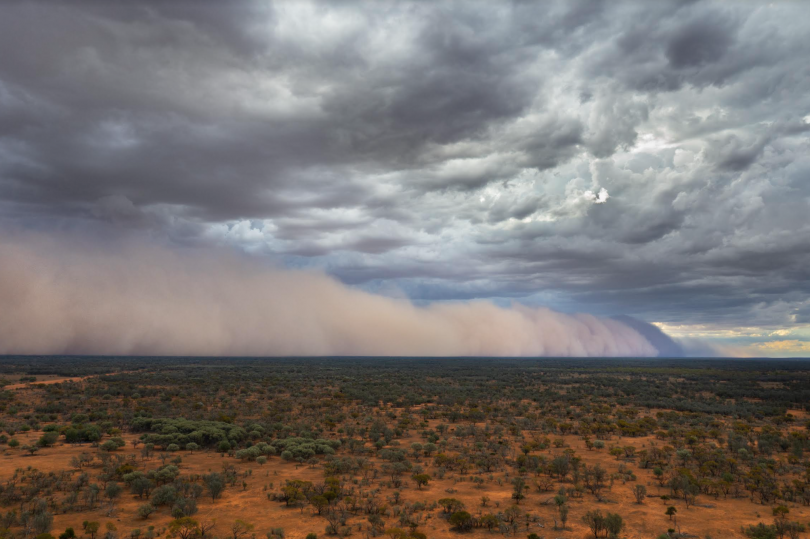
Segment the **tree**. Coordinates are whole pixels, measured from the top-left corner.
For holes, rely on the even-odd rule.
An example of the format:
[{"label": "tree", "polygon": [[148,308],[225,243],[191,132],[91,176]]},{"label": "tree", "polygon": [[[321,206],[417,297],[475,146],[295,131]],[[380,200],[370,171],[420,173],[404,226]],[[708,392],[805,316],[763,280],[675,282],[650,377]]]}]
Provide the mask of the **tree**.
[{"label": "tree", "polygon": [[490,514],[486,514],[479,517],[478,522],[479,526],[491,531],[493,528],[498,527],[500,522],[496,515]]},{"label": "tree", "polygon": [[89,535],[91,539],[95,539],[96,535],[100,528],[100,523],[96,521],[85,521],[83,525],[84,531]]},{"label": "tree", "polygon": [[798,522],[789,522],[785,524],[785,531],[791,539],[798,539],[801,533],[806,532],[806,526]]},{"label": "tree", "polygon": [[200,530],[200,538],[203,539],[207,537],[209,532],[215,527],[217,521],[213,520],[209,522],[200,522],[199,526]]},{"label": "tree", "polygon": [[512,497],[518,504],[521,499],[525,498],[524,492],[527,487],[524,479],[520,477],[515,477],[512,482],[513,486],[513,490]]},{"label": "tree", "polygon": [[189,517],[183,517],[175,520],[170,523],[168,528],[169,530],[169,537],[180,539],[191,539],[197,537],[200,533],[199,523],[195,520]]},{"label": "tree", "polygon": [[155,511],[155,507],[148,503],[142,505],[137,508],[137,513],[139,517],[145,520]]},{"label": "tree", "polygon": [[204,483],[208,489],[213,502],[220,497],[225,488],[225,481],[221,473],[211,473],[203,476]]},{"label": "tree", "polygon": [[559,514],[562,525],[563,531],[566,527],[566,523],[568,519],[569,509],[568,505],[565,504],[558,507]]},{"label": "tree", "polygon": [[774,519],[774,526],[776,527],[777,533],[779,533],[780,538],[784,537],[787,530],[787,516],[789,513],[789,508],[784,505],[780,505],[773,508],[772,512]]},{"label": "tree", "polygon": [[120,495],[123,489],[119,483],[115,482],[110,482],[105,489],[105,494],[109,500],[112,505],[113,501]]},{"label": "tree", "polygon": [[[345,526],[347,515],[346,511],[342,508],[338,507],[330,507],[325,514],[325,517],[327,521],[326,531],[327,535],[338,535],[341,526]],[[382,522],[380,522],[378,526],[382,527]]]},{"label": "tree", "polygon": [[192,498],[180,497],[177,500],[172,510],[172,514],[175,518],[188,517],[192,516],[197,513],[198,510],[196,500]]},{"label": "tree", "polygon": [[516,504],[506,509],[503,514],[503,518],[508,522],[512,524],[520,518],[521,514],[520,508]]},{"label": "tree", "polygon": [[567,476],[570,471],[571,462],[570,458],[566,455],[561,455],[554,458],[551,463],[550,466],[551,471],[557,475],[560,481],[565,481]]},{"label": "tree", "polygon": [[604,520],[604,527],[610,538],[618,537],[618,535],[624,527],[624,523],[622,518],[619,514],[615,513],[607,513]]},{"label": "tree", "polygon": [[131,492],[141,498],[150,496],[151,492],[155,485],[153,481],[148,478],[144,476],[139,476],[132,480],[130,484]]},{"label": "tree", "polygon": [[84,498],[87,504],[92,509],[97,502],[100,494],[100,487],[96,484],[90,484],[84,492]]},{"label": "tree", "polygon": [[746,536],[752,539],[776,539],[777,533],[775,526],[767,525],[761,522],[756,526],[749,525],[744,531]]},{"label": "tree", "polygon": [[592,494],[598,498],[601,498],[601,492],[605,487],[605,481],[607,477],[607,471],[598,464],[591,467],[586,466],[582,475],[585,488],[589,490]]},{"label": "tree", "polygon": [[99,445],[99,449],[106,452],[112,452],[116,450],[120,447],[116,442],[111,439],[106,441]]},{"label": "tree", "polygon": [[659,467],[655,467],[653,470],[653,473],[658,481],[660,486],[664,486],[664,485],[666,481],[665,475],[663,469]]},{"label": "tree", "polygon": [[233,539],[241,539],[251,533],[254,529],[254,525],[246,522],[238,518],[231,527],[231,531]]},{"label": "tree", "polygon": [[156,507],[163,506],[169,506],[173,505],[177,498],[177,491],[172,485],[163,485],[153,490],[150,497],[150,503]]},{"label": "tree", "polygon": [[590,510],[582,517],[582,521],[589,527],[596,538],[598,538],[605,525],[605,519],[600,510]]},{"label": "tree", "polygon": [[469,512],[463,511],[457,511],[451,515],[449,519],[449,523],[458,531],[468,531],[472,529],[473,525],[473,519]]},{"label": "tree", "polygon": [[647,493],[645,485],[637,484],[634,487],[633,492],[637,503],[642,504]]},{"label": "tree", "polygon": [[310,504],[314,507],[318,515],[321,515],[323,510],[324,509],[329,506],[329,502],[325,496],[321,495],[314,495],[309,500]]},{"label": "tree", "polygon": [[399,488],[402,482],[401,477],[404,473],[408,472],[411,468],[411,464],[408,462],[395,462],[393,463],[385,463],[382,467],[383,472],[389,475],[394,486],[394,487]]},{"label": "tree", "polygon": [[438,500],[438,504],[442,507],[445,514],[449,514],[457,512],[461,512],[465,507],[464,503],[457,499],[453,498],[443,498]]},{"label": "tree", "polygon": [[38,534],[42,534],[50,531],[53,524],[53,515],[46,510],[39,510],[33,515],[32,524],[34,531]]},{"label": "tree", "polygon": [[428,484],[431,478],[430,475],[423,473],[415,474],[411,478],[417,483],[417,489],[420,490],[422,486],[424,486]]},{"label": "tree", "polygon": [[673,506],[669,506],[666,510],[665,514],[670,517],[670,520],[673,520],[674,515],[677,513],[677,508]]},{"label": "tree", "polygon": [[59,436],[57,432],[50,431],[44,433],[40,438],[37,443],[38,446],[43,447],[50,447],[54,445],[57,441]]},{"label": "tree", "polygon": [[390,528],[385,530],[385,534],[391,539],[407,539],[408,535],[406,531],[400,528]]},{"label": "tree", "polygon": [[27,445],[27,444],[22,446],[22,449],[29,452],[30,455],[34,455],[39,449],[40,448],[36,445]]},{"label": "tree", "polygon": [[298,502],[306,499],[305,489],[309,489],[311,487],[311,483],[298,480],[287,480],[285,485],[281,490],[281,494],[277,497],[282,501],[284,501],[286,506],[295,506]]}]

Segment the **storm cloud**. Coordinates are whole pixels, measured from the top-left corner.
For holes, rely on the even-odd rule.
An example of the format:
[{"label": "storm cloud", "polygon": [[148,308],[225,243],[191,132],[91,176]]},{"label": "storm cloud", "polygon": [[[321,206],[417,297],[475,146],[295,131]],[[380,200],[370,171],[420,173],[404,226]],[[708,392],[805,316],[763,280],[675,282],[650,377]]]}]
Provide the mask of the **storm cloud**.
[{"label": "storm cloud", "polygon": [[62,232],[106,245],[133,235],[166,251],[209,248],[240,252],[280,268],[318,270],[355,289],[384,295],[394,290],[431,312],[445,302],[474,299],[607,317],[625,314],[682,335],[742,346],[773,337],[802,341],[810,338],[810,73],[810,5],[804,2],[366,2],[59,2],[9,1],[0,6],[0,230],[58,236]]}]

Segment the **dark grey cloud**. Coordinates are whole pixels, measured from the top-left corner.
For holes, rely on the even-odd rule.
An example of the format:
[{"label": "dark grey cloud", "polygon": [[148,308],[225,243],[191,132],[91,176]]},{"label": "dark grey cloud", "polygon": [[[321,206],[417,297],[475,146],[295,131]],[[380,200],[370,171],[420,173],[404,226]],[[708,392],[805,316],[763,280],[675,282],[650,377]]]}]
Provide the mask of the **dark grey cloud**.
[{"label": "dark grey cloud", "polygon": [[810,214],[810,124],[808,4],[797,2],[444,2],[440,3],[214,2],[56,2],[33,0],[0,5],[0,228],[74,231],[101,239],[134,233],[171,245],[228,245],[298,267],[321,267],[348,283],[370,289],[399,288],[417,302],[487,297],[500,301],[548,302],[557,308],[609,315],[621,313],[664,324],[758,325],[793,329],[807,323]]},{"label": "dark grey cloud", "polygon": [[677,69],[681,69],[712,64],[720,61],[734,42],[736,29],[735,21],[730,18],[725,18],[719,14],[713,12],[708,17],[704,14],[694,20],[691,20],[675,29],[666,45],[665,54],[671,66]]}]

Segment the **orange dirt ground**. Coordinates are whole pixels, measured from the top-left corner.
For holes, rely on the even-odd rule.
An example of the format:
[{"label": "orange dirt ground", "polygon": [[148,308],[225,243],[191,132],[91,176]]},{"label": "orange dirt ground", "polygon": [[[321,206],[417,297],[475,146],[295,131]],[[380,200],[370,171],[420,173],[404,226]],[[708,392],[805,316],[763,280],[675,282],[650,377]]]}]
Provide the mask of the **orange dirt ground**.
[{"label": "orange dirt ground", "polygon": [[[566,530],[553,530],[556,511],[551,501],[555,492],[538,492],[534,487],[520,504],[521,509],[540,516],[544,527],[532,524],[527,532],[523,524],[519,537],[532,532],[546,538],[591,538],[592,534],[581,521],[582,514],[594,508],[621,514],[626,522],[625,536],[631,539],[656,537],[673,525],[663,511],[670,505],[678,507],[677,524],[682,532],[701,538],[742,537],[740,526],[772,521],[771,507],[752,503],[748,498],[716,499],[703,495],[698,498],[698,505],[687,509],[681,500],[662,501],[658,496],[667,493],[667,489],[658,487],[650,470],[637,469],[633,463],[626,463],[635,471],[639,483],[647,485],[648,497],[642,505],[636,503],[631,491],[634,483],[615,483],[605,496],[607,503],[596,502],[590,495],[570,503],[571,510]],[[268,500],[266,493],[276,491],[288,478],[318,482],[324,479],[322,468],[291,464],[273,456],[264,466],[252,461],[245,463],[217,453],[180,451],[182,474],[220,471],[223,462],[234,464],[239,472],[251,469],[253,474],[246,478],[247,488],[229,487],[214,504],[204,495],[198,500],[199,512],[194,518],[203,521],[215,520],[217,524],[213,534],[227,536],[232,522],[238,518],[254,524],[256,537],[261,537],[272,528],[282,527],[289,539],[302,539],[311,531],[323,537],[326,521],[313,513],[311,507],[287,508],[281,503]],[[443,480],[432,479],[428,486],[419,491],[409,479],[401,487],[402,500],[431,502],[444,497],[454,497],[463,501],[470,513],[502,510],[512,504],[511,496],[512,488],[507,478],[499,486],[497,480],[503,473],[495,474],[495,480],[479,488],[456,473],[448,473]],[[136,508],[145,502],[124,491],[111,517],[106,507],[81,513],[57,514],[54,519],[55,534],[71,525],[80,534],[82,520],[96,520],[102,523],[113,522],[118,529],[119,537],[127,537],[132,529],[154,526],[157,533],[164,531],[171,518],[165,507],[145,520],[136,517]],[[95,453],[93,448],[60,444],[29,457],[20,449],[5,449],[0,456],[0,481],[8,480],[16,468],[32,467],[44,472],[71,469],[70,458],[82,452]],[[565,441],[588,464],[600,463],[610,472],[615,472],[620,462],[603,450],[588,451],[579,436],[565,436]],[[459,536],[440,515],[438,508],[419,529],[430,538],[446,538]],[[810,508],[789,503],[791,518],[804,523],[810,519]],[[350,520],[350,524],[363,526],[353,536],[366,537],[366,516],[359,514]],[[34,443],[41,433],[28,432],[15,435],[21,444]],[[651,442],[651,438],[625,438],[624,443],[642,449]],[[161,462],[156,456],[143,462],[138,451],[137,458],[141,468],[156,468]],[[463,535],[483,538],[499,532],[478,529]],[[484,494],[491,499],[487,508],[481,508],[481,498]],[[536,454],[554,455],[562,450],[553,448]],[[386,526],[396,526],[396,518],[388,516]],[[433,472],[428,460],[422,460],[427,472]],[[129,445],[118,453],[134,453]],[[403,447],[418,439],[403,441]],[[384,497],[390,495],[391,490],[383,490]],[[124,435],[128,443],[133,435]],[[95,469],[85,469],[92,475]],[[532,476],[526,482],[532,486]],[[274,488],[263,489],[272,483]]]}]

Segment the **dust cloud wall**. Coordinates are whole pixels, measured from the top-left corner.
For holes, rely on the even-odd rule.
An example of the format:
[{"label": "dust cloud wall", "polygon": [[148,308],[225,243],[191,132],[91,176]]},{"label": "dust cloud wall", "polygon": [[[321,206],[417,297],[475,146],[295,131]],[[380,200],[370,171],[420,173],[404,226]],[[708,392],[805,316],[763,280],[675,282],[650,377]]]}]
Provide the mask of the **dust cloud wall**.
[{"label": "dust cloud wall", "polygon": [[261,356],[301,355],[572,356],[655,356],[658,350],[636,330],[619,321],[583,314],[567,315],[544,308],[500,307],[485,301],[417,306],[409,302],[356,290],[322,273],[268,268],[262,261],[215,250],[178,250],[130,241],[103,247],[86,243],[31,236],[0,238],[0,354],[240,355]]}]

